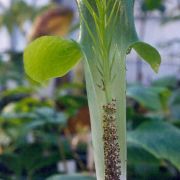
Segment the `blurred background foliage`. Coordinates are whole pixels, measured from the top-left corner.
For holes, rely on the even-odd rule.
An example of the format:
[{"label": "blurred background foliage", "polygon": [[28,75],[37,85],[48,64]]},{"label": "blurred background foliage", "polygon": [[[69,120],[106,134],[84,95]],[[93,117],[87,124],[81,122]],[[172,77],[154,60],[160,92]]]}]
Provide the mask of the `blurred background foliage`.
[{"label": "blurred background foliage", "polygon": [[[4,52],[0,52],[0,179],[7,180],[11,180],[15,179],[20,180],[56,180],[95,179],[94,174],[94,170],[93,155],[90,134],[90,121],[82,68],[81,64],[76,67],[73,71],[66,76],[60,79],[58,78],[46,84],[45,87],[40,87],[25,75],[23,68],[23,62],[22,51],[16,51],[16,41],[18,40],[14,32],[18,29],[29,42],[38,37],[45,35],[55,35],[68,37],[78,30],[79,26],[76,10],[69,6],[62,5],[62,1],[49,1],[49,3],[42,6],[36,6],[21,0],[12,0],[9,7],[4,7],[3,2],[0,3],[0,26],[7,29],[10,37],[10,47]],[[127,136],[128,148],[128,179],[136,180],[176,180],[180,179],[180,80],[178,76],[174,75],[167,75],[151,81],[148,85],[144,85],[140,80],[127,85],[127,126],[128,132]],[[167,16],[165,15],[166,9],[166,0],[143,0],[138,2],[143,16],[155,11],[161,12],[162,18],[162,23],[171,23],[180,19],[180,10]],[[30,23],[30,27],[27,32],[26,23]],[[178,5],[177,9],[180,8],[180,1],[177,0]],[[169,44],[173,45],[171,39]]]}]

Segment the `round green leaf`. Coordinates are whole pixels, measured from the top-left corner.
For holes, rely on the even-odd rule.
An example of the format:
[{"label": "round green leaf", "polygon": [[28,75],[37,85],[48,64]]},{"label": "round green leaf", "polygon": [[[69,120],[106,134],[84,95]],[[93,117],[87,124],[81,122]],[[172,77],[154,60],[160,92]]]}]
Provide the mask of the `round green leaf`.
[{"label": "round green leaf", "polygon": [[58,37],[52,36],[44,36],[37,39],[28,45],[29,46],[25,49],[24,56],[24,64],[26,73],[34,80],[38,82],[43,82],[47,80],[52,78],[61,77],[71,70],[74,65],[81,59],[82,54],[79,46],[78,43],[72,40],[66,40]]}]

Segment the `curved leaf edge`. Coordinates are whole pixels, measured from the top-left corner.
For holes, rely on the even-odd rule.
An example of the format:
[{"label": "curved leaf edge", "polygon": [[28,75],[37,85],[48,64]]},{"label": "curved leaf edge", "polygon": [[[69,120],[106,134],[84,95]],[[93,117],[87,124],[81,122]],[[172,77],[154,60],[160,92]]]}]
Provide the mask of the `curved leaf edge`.
[{"label": "curved leaf edge", "polygon": [[161,62],[161,56],[157,49],[149,44],[142,41],[136,41],[132,43],[131,43],[127,49],[127,51],[132,50],[130,49],[134,49],[139,56],[151,66],[152,70],[156,73],[158,73]]}]

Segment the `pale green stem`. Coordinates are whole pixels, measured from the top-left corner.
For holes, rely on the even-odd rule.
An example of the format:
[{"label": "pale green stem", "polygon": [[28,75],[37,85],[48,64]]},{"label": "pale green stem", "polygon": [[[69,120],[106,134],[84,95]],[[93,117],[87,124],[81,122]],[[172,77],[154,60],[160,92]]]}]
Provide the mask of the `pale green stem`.
[{"label": "pale green stem", "polygon": [[[86,84],[91,118],[92,136],[94,151],[95,161],[97,180],[104,180],[105,171],[104,158],[103,154],[104,150],[103,138],[103,125],[102,121],[103,113],[102,106],[112,101],[112,97],[117,100],[116,105],[117,109],[116,118],[117,133],[119,141],[118,142],[120,147],[121,173],[121,180],[126,180],[127,147],[126,144],[126,66],[125,68],[126,48],[128,47],[129,39],[132,34],[129,33],[126,40],[127,29],[129,26],[129,17],[126,13],[125,7],[129,8],[124,0],[118,0],[122,5],[118,8],[119,2],[116,7],[118,15],[117,22],[113,27],[114,21],[107,27],[107,15],[103,8],[103,5],[106,10],[106,4],[103,0],[102,7],[96,3],[100,0],[81,0],[79,3],[79,9],[81,13],[82,20],[81,25],[81,39],[80,43],[85,56],[85,66]],[[92,12],[90,13],[86,5],[85,4],[89,3],[94,11],[99,11],[97,12],[93,12],[99,15],[99,20],[97,23],[95,17]],[[103,78],[99,73],[97,67],[99,61],[102,65]],[[104,90],[100,89],[97,85],[101,82],[102,78],[104,82]],[[113,63],[113,68],[111,69],[112,58],[115,53],[115,60]],[[112,45],[109,49],[109,42],[108,40],[112,41]],[[112,76],[115,76],[115,78],[112,82]],[[112,31],[106,28],[111,28],[112,27]],[[109,14],[112,12],[109,8]],[[111,5],[113,8],[113,0]],[[93,47],[94,48],[96,52],[93,51]],[[99,25],[97,24],[99,21]]]}]

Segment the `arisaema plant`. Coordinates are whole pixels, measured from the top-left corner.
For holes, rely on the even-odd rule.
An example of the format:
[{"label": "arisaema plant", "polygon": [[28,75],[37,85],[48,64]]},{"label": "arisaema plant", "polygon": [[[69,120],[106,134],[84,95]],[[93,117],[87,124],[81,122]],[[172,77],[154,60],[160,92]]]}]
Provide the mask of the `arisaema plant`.
[{"label": "arisaema plant", "polygon": [[86,84],[91,121],[92,135],[96,172],[96,178],[99,180],[126,180],[126,162],[127,164],[126,145],[126,57],[133,48],[139,55],[143,59],[148,63],[156,73],[160,65],[161,59],[159,53],[150,45],[139,40],[135,29],[133,12],[134,0],[77,0],[80,18],[80,37],[78,42],[71,40],[62,39],[61,37],[46,36],[40,38],[31,43],[25,50],[24,55],[24,62],[26,73],[33,79],[41,83],[52,78],[64,76],[69,71],[82,59],[84,64]]}]

